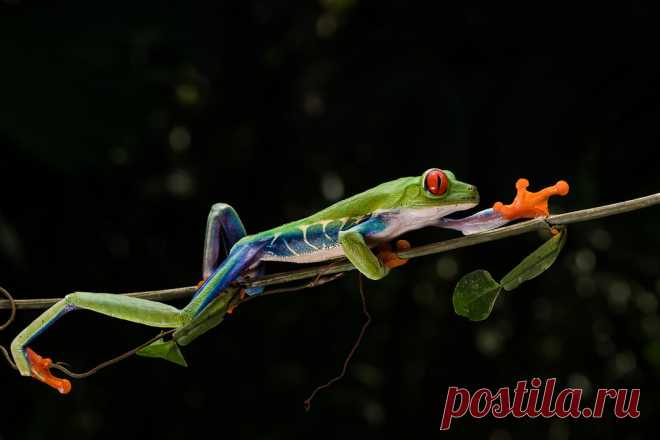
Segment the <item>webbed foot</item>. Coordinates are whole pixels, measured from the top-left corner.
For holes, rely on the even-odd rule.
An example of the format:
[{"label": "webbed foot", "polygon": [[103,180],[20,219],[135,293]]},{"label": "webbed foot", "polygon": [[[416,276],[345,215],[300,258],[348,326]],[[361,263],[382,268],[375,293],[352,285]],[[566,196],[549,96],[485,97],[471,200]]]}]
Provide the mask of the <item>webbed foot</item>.
[{"label": "webbed foot", "polygon": [[569,191],[569,187],[568,183],[562,180],[558,181],[555,185],[547,187],[537,192],[530,192],[526,189],[529,185],[529,180],[522,178],[517,180],[516,185],[517,193],[512,203],[507,206],[498,201],[493,205],[493,209],[501,214],[506,220],[512,220],[522,218],[528,218],[545,217],[549,215],[548,206],[548,200],[550,196],[557,195],[565,196]]},{"label": "webbed foot", "polygon": [[30,366],[32,377],[37,379],[58,390],[62,394],[68,394],[71,390],[71,384],[69,380],[55,377],[50,372],[50,367],[53,361],[49,358],[43,358],[28,347],[26,351]]},{"label": "webbed foot", "polygon": [[[389,243],[384,243],[379,246],[378,258],[383,262],[383,264],[387,267],[391,269],[402,265],[407,263],[408,259],[404,259],[399,257],[396,253],[392,251]],[[410,249],[411,247],[410,243],[406,240],[398,240],[396,243],[397,252],[404,251]]]}]

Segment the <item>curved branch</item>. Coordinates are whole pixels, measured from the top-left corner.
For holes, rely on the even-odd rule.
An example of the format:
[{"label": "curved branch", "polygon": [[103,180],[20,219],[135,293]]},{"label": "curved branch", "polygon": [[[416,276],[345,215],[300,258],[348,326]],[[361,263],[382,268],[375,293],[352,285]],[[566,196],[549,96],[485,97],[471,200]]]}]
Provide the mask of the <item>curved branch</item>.
[{"label": "curved branch", "polygon": [[[600,218],[637,210],[660,204],[660,193],[617,203],[530,220],[490,231],[420,246],[398,253],[401,258],[414,258],[502,239],[555,225],[561,225],[594,220]],[[286,283],[293,281],[334,274],[354,270],[354,266],[344,258],[328,264],[308,267],[302,269],[266,275],[243,283],[244,287],[260,287]],[[150,291],[127,293],[123,295],[153,300],[163,301],[192,296],[196,289],[195,285],[178,288]],[[62,298],[15,300],[15,307],[21,309],[40,309],[49,307]],[[322,283],[311,282],[305,285],[289,288],[281,288],[274,291],[263,292],[278,293],[292,291],[315,286]],[[11,302],[7,300],[0,300],[0,309],[12,308]]]}]

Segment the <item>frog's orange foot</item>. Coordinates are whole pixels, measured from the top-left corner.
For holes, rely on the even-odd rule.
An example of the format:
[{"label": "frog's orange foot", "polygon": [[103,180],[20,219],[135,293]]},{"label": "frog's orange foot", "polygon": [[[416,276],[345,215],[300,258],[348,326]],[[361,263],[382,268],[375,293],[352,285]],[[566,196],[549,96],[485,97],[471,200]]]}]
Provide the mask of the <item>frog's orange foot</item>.
[{"label": "frog's orange foot", "polygon": [[[398,257],[396,253],[391,250],[389,243],[384,243],[379,246],[378,258],[383,262],[383,264],[387,267],[391,269],[403,265],[409,260]],[[396,243],[397,252],[408,250],[412,247],[409,242],[405,240],[398,240]]]},{"label": "frog's orange foot", "polygon": [[28,347],[26,351],[31,368],[32,376],[37,379],[58,390],[62,394],[70,393],[71,387],[70,381],[53,376],[50,372],[50,367],[53,361],[49,358],[43,358]]},{"label": "frog's orange foot", "polygon": [[197,283],[195,287],[197,288],[195,289],[197,289],[201,288],[204,283],[205,283],[206,279],[205,277],[204,279],[203,279]]},{"label": "frog's orange foot", "polygon": [[557,195],[565,196],[569,191],[569,187],[568,183],[562,180],[558,181],[555,185],[545,188],[537,192],[530,192],[526,190],[530,182],[526,179],[522,178],[517,180],[516,185],[517,193],[512,203],[507,206],[498,201],[493,205],[493,209],[498,212],[506,219],[511,220],[522,218],[529,218],[544,217],[549,216],[548,203],[549,196]]}]

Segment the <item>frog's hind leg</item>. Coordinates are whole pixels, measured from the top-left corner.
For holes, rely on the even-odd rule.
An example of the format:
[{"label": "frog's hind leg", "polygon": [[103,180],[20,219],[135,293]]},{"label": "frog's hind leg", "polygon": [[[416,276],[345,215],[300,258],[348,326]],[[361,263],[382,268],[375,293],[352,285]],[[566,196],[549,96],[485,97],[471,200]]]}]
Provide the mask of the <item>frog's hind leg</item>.
[{"label": "frog's hind leg", "polygon": [[[246,235],[246,231],[237,213],[230,205],[223,203],[216,203],[212,207],[209,213],[206,230],[205,239],[203,265],[203,280],[206,280],[220,264],[221,258],[227,257],[235,243]],[[249,278],[257,277],[264,274],[264,267],[259,265],[245,274]],[[251,296],[260,293],[264,290],[263,287],[247,288],[246,293]]]},{"label": "frog's hind leg", "polygon": [[225,289],[241,275],[246,269],[255,265],[259,260],[263,253],[263,249],[266,245],[266,241],[257,241],[244,244],[240,244],[233,247],[229,254],[212,274],[203,283],[198,289],[190,302],[182,311],[193,318],[197,318],[212,301]]},{"label": "frog's hind leg", "polygon": [[206,229],[203,262],[203,278],[207,279],[217,267],[220,262],[221,251],[223,257],[228,256],[231,249],[235,243],[246,235],[246,231],[237,213],[230,205],[223,203],[216,203],[212,207],[209,213]]},{"label": "frog's hind leg", "polygon": [[159,328],[179,328],[191,320],[190,316],[178,309],[169,305],[154,301],[106,293],[75,292],[68,295],[43,313],[21,332],[16,336],[11,345],[11,351],[17,367],[21,375],[34,377],[56,388],[62,393],[67,393],[70,389],[70,383],[66,380],[57,378],[51,375],[48,369],[50,365],[50,359],[43,359],[26,346],[66,313],[78,309],[85,309],[120,319]]}]

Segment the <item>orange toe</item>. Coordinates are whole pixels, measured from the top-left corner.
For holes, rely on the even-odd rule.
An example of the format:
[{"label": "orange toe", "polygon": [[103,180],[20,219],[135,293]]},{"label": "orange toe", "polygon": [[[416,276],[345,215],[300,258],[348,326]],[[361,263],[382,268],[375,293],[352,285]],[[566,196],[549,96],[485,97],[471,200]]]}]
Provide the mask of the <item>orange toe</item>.
[{"label": "orange toe", "polygon": [[33,377],[58,390],[62,394],[68,394],[71,390],[71,386],[70,381],[56,377],[51,374],[49,369],[52,363],[51,358],[43,358],[28,347],[26,351],[30,364]]},{"label": "orange toe", "polygon": [[[392,251],[388,243],[385,243],[379,246],[378,258],[382,261],[385,266],[391,269],[402,265],[407,263],[408,259],[404,259],[399,257],[396,253]],[[405,240],[398,240],[396,243],[397,251],[400,251],[410,249],[410,243]]]},{"label": "orange toe", "polygon": [[569,186],[567,182],[560,180],[554,185],[545,188],[537,192],[530,192],[526,190],[529,185],[529,180],[521,178],[516,183],[517,193],[512,203],[507,206],[498,201],[493,205],[493,209],[498,212],[506,219],[511,220],[521,218],[528,218],[545,217],[549,215],[548,204],[548,200],[551,196],[556,195],[565,196],[569,191]]},{"label": "orange toe", "polygon": [[398,252],[408,250],[411,248],[411,245],[409,241],[401,239],[396,242],[396,247]]}]

